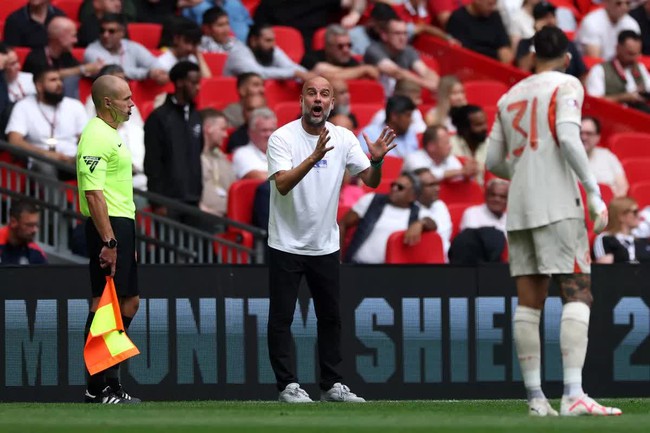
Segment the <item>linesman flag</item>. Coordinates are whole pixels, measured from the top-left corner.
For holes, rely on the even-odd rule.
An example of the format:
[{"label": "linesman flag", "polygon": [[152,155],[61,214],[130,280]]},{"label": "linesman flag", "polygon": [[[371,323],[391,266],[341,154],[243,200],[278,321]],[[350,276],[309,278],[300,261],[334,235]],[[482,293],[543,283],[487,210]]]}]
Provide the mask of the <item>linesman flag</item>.
[{"label": "linesman flag", "polygon": [[106,277],[107,282],[91,325],[90,332],[84,350],[84,359],[89,373],[93,375],[140,353],[137,348],[126,334],[124,328],[114,282],[111,277]]}]

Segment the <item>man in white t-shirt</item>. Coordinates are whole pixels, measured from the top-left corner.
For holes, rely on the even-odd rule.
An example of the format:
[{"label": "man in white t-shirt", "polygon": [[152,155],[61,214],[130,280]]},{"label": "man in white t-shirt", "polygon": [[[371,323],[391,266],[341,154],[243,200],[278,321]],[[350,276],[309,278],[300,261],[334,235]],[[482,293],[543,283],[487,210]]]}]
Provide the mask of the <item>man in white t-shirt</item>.
[{"label": "man in white t-shirt", "polygon": [[600,123],[595,117],[585,116],[582,120],[581,132],[580,134],[588,156],[590,169],[594,174],[598,183],[608,185],[611,189],[615,197],[622,197],[627,194],[629,187],[628,181],[622,165],[617,156],[608,149],[598,146],[600,139]]},{"label": "man in white t-shirt", "polygon": [[417,200],[423,212],[422,218],[426,223],[426,216],[434,222],[436,231],[440,236],[443,242],[443,246],[446,260],[450,245],[453,226],[448,208],[444,202],[439,199],[440,183],[440,179],[436,178],[429,169],[421,169],[416,171],[420,184],[421,190]]},{"label": "man in white t-shirt", "polygon": [[[59,71],[53,68],[46,68],[36,73],[35,78],[36,95],[29,96],[16,103],[10,116],[5,132],[9,143],[38,154],[49,159],[73,164],[76,155],[78,139],[87,121],[87,117],[84,107],[80,101],[63,96],[63,83]],[[56,168],[45,162],[36,159],[29,161],[32,169],[54,177],[58,175]]]},{"label": "man in white t-shirt", "polygon": [[594,175],[590,172],[586,154],[579,135],[584,91],[578,78],[557,71],[565,70],[569,63],[567,36],[559,28],[547,26],[535,34],[534,39],[537,73],[517,83],[498,101],[498,115],[489,138],[487,168],[498,176],[511,179],[508,201],[507,233],[509,245],[510,271],[517,285],[518,304],[513,317],[513,337],[528,397],[529,414],[535,416],[557,416],[558,412],[550,406],[541,388],[541,349],[539,326],[551,275],[560,288],[564,303],[560,325],[560,346],[562,354],[564,386],[560,413],[565,416],[586,415],[620,415],[620,409],[602,406],[582,391],[582,370],[587,350],[590,309],[592,298],[590,287],[590,256],[581,197],[576,176],[584,187],[595,231],[603,231],[607,221],[607,210]]},{"label": "man in white t-shirt", "polygon": [[506,213],[509,183],[501,179],[493,179],[488,182],[485,193],[485,204],[468,207],[464,212],[459,227],[460,231],[467,229],[475,229],[483,227],[493,227],[501,231],[506,234]]},{"label": "man in white t-shirt", "polygon": [[268,177],[268,164],[266,155],[269,137],[277,128],[277,119],[273,111],[266,107],[254,109],[250,116],[248,133],[250,139],[249,143],[236,149],[233,156],[233,168],[238,179],[253,179],[266,180]]},{"label": "man in white t-shirt", "polygon": [[381,180],[381,167],[385,154],[394,148],[395,133],[387,127],[374,143],[365,137],[371,158],[369,162],[353,132],[326,122],[334,103],[332,85],[321,76],[305,81],[300,99],[302,117],[281,127],[270,137],[267,151],[269,180],[271,188],[268,231],[270,300],[268,326],[269,357],[276,378],[280,401],[291,403],[312,402],[309,396],[299,385],[291,357],[292,338],[290,329],[294,314],[301,278],[306,275],[317,313],[321,401],[365,402],[344,385],[338,369],[341,361],[340,337],[341,325],[339,306],[339,234],[336,218],[340,188],[346,168],[370,187],[376,188]]},{"label": "man in white t-shirt", "polygon": [[211,78],[211,72],[198,48],[200,43],[202,34],[200,29],[195,23],[182,21],[175,24],[172,37],[172,45],[162,54],[157,59],[154,68],[169,73],[176,64],[181,61],[186,60],[199,65],[202,78]]},{"label": "man in white t-shirt", "polygon": [[620,32],[624,30],[631,30],[640,35],[640,28],[637,22],[627,14],[630,10],[630,2],[627,0],[603,0],[604,7],[593,11],[587,14],[581,22],[576,35],[576,42],[583,55],[602,58],[607,61],[612,59],[615,55],[616,51],[617,37]]},{"label": "man in white t-shirt", "polygon": [[464,166],[457,157],[452,154],[452,148],[448,131],[446,127],[442,125],[435,125],[427,128],[422,136],[423,148],[416,151],[406,156],[404,159],[403,171],[412,172],[424,168],[429,169],[434,176],[440,180],[461,180],[464,178],[474,178],[478,173],[478,164],[472,159],[468,160]]}]

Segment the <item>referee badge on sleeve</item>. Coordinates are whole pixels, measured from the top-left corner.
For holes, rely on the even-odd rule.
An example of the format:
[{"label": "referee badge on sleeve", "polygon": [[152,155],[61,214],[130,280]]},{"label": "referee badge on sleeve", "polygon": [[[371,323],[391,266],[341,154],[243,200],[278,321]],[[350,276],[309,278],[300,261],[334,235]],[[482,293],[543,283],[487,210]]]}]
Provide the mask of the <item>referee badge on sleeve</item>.
[{"label": "referee badge on sleeve", "polygon": [[101,159],[101,157],[91,156],[84,156],[82,157],[85,163],[89,168],[89,172],[93,173],[97,165]]}]

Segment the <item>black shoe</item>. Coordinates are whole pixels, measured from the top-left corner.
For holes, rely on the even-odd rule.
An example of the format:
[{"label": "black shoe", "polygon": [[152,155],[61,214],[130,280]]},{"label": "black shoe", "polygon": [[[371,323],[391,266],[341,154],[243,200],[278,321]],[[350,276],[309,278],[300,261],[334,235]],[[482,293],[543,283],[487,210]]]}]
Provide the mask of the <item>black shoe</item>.
[{"label": "black shoe", "polygon": [[111,404],[126,404],[135,403],[129,396],[130,400],[125,399],[120,396],[113,391],[108,385],[102,392],[96,395],[91,394],[87,389],[85,395],[85,403]]},{"label": "black shoe", "polygon": [[120,384],[118,387],[114,388],[115,387],[110,387],[111,391],[120,398],[124,400],[125,400],[126,403],[140,403],[141,399],[129,395]]}]

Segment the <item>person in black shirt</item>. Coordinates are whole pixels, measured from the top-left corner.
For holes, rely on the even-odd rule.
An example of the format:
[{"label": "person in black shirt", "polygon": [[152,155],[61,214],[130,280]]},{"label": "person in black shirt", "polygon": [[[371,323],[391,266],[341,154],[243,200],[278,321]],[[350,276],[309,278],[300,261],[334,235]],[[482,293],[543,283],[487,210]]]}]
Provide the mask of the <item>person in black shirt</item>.
[{"label": "person in black shirt", "polygon": [[635,9],[631,11],[629,15],[637,21],[639,25],[641,31],[642,45],[642,53],[646,56],[650,56],[650,1],[647,1],[646,3],[639,6]]},{"label": "person in black shirt", "polygon": [[[85,47],[96,40],[100,39],[100,20],[107,14],[121,14],[123,8],[121,0],[94,0],[92,3],[92,12],[87,14],[82,18],[80,13],[79,21],[81,22],[78,32],[78,39],[77,46],[81,47]],[[82,10],[85,5],[82,5]]]},{"label": "person in black shirt", "polygon": [[65,13],[59,9],[51,6],[50,0],[29,0],[27,5],[17,10],[8,16],[5,22],[4,35],[4,42],[11,46],[16,46],[36,48],[45,46],[48,40],[46,29],[51,20],[55,17],[60,16],[65,16]]},{"label": "person in black shirt", "polygon": [[47,264],[47,260],[42,250],[34,241],[36,235],[38,231],[40,222],[40,210],[35,204],[25,201],[14,201],[9,212],[10,218],[8,225],[0,228],[0,266],[9,265]]}]

